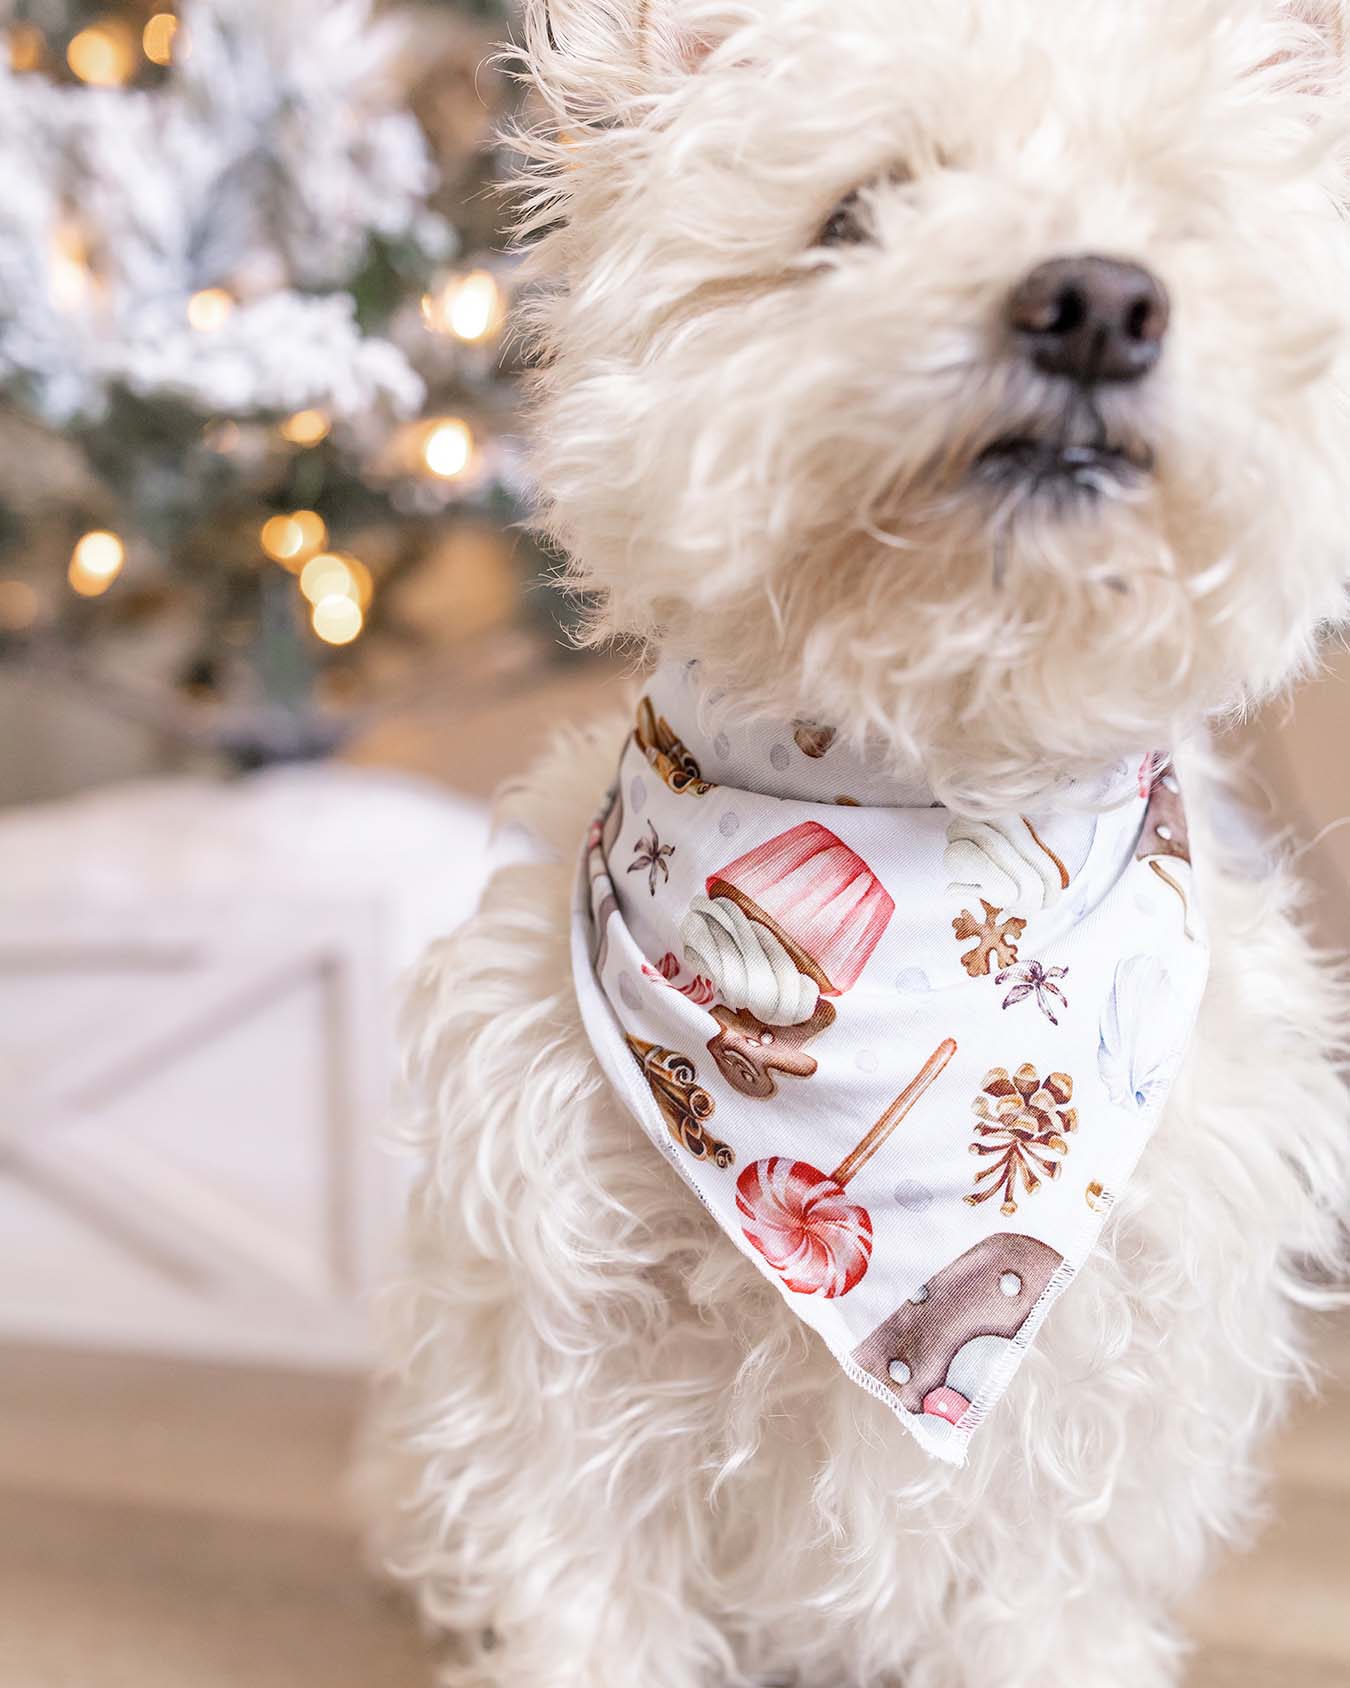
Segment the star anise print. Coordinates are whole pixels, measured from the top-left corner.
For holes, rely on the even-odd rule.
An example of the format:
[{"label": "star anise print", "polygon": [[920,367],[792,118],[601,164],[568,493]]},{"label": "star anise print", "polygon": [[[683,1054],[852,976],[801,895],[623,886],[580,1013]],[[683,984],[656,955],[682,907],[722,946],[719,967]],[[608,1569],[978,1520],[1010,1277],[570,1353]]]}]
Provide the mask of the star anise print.
[{"label": "star anise print", "polygon": [[1012,981],[1012,987],[1002,1005],[1006,1009],[1032,997],[1051,1023],[1057,1026],[1059,1021],[1048,999],[1054,998],[1063,1007],[1068,1007],[1068,1002],[1057,981],[1067,977],[1068,966],[1046,968],[1038,961],[1028,960],[999,972],[995,981],[1000,987]]},{"label": "star anise print", "polygon": [[669,858],[674,854],[676,846],[661,843],[654,824],[648,821],[649,835],[641,839],[636,846],[634,858],[627,871],[631,874],[636,871],[648,872],[650,894],[654,897],[656,893],[658,871],[667,883],[669,879]]}]

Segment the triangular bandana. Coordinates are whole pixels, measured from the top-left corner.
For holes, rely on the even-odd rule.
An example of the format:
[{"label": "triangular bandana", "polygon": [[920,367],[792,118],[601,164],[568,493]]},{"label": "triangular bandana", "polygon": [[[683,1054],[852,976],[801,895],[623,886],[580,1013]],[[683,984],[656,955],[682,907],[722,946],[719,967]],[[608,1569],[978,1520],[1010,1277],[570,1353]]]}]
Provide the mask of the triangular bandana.
[{"label": "triangular bandana", "polygon": [[839,745],[828,727],[721,723],[692,666],[662,668],[644,697],[611,794],[585,845],[573,934],[575,984],[591,1043],[618,1094],[742,1251],[772,1281],[855,1381],[889,1404],[928,1452],[954,1463],[1001,1395],[1050,1307],[1083,1264],[1155,1125],[1188,1040],[1208,972],[1180,794],[1165,758],[1145,758],[1070,791],[1052,814],[967,822]]}]

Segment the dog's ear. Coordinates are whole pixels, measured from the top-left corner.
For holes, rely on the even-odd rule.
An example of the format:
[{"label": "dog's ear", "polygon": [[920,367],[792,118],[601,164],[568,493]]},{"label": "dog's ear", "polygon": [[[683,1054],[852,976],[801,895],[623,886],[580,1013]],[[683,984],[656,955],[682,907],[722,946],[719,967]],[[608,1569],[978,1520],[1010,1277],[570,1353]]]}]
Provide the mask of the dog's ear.
[{"label": "dog's ear", "polygon": [[611,125],[622,121],[636,100],[699,71],[708,57],[748,17],[746,4],[717,5],[704,0],[527,0],[524,17],[526,56],[533,81],[563,123]]}]

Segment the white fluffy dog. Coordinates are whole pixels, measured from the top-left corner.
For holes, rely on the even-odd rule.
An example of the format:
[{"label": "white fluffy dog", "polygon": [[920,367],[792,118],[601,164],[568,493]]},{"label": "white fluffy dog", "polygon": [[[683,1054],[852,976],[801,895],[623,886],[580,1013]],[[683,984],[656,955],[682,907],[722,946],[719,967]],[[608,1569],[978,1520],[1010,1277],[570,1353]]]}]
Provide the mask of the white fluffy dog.
[{"label": "white fluffy dog", "polygon": [[742,714],[836,722],[849,743],[922,771],[937,800],[964,815],[1015,813],[1138,746],[1190,744],[1198,894],[1213,936],[1212,973],[1189,1056],[1139,1171],[961,1470],[932,1464],[881,1405],[856,1388],[649,1144],[599,1072],[578,1016],[567,951],[578,848],[614,770],[627,722],[563,740],[512,801],[555,859],[502,872],[475,921],[423,963],[407,1031],[425,1166],[376,1447],[380,1555],[448,1640],[443,1682],[456,1688],[713,1688],[783,1681],[821,1688],[1159,1688],[1179,1681],[1185,1652],[1172,1615],[1218,1540],[1233,1540],[1252,1516],[1254,1450],[1302,1371],[1298,1310],[1338,1257],[1350,1142],[1334,1056],[1346,1004],[1290,918],[1297,891],[1284,871],[1236,871],[1217,838],[1203,723],[1280,688],[1312,662],[1318,632],[1343,614],[1350,449],[1346,378],[1350,291],[1337,8],[1309,0],[815,0],[535,0],[524,55],[547,117],[530,138],[525,221],[541,277],[536,461],[547,524],[593,609],[595,634],[694,658]]}]

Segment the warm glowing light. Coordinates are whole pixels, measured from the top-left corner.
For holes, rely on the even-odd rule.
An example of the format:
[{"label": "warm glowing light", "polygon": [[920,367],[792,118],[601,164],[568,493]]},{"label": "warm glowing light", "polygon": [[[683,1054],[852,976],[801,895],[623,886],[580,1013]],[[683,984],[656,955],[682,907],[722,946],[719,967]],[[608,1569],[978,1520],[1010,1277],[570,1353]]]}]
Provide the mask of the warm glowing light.
[{"label": "warm glowing light", "polygon": [[125,558],[125,548],[119,536],[107,530],[94,530],[83,535],[74,548],[72,558],[85,572],[112,578],[120,569]]},{"label": "warm glowing light", "polygon": [[302,593],[313,605],[330,596],[347,596],[356,601],[353,577],[345,559],[334,553],[323,552],[311,558],[300,572],[299,583]]},{"label": "warm glowing light", "polygon": [[79,31],[67,46],[67,62],[77,78],[90,85],[104,87],[118,86],[129,80],[134,68],[134,58],[130,42],[122,29],[112,23],[97,23]]},{"label": "warm glowing light", "polygon": [[313,605],[330,596],[347,596],[363,611],[368,608],[373,595],[374,583],[369,569],[357,558],[347,553],[326,552],[312,558],[300,571],[299,582],[301,592]]},{"label": "warm glowing light", "polygon": [[293,573],[299,573],[327,543],[327,530],[323,519],[313,510],[297,510],[288,515],[280,514],[268,518],[262,525],[259,537],[262,548],[267,556]]},{"label": "warm glowing light", "polygon": [[280,433],[288,442],[304,447],[311,447],[320,443],[330,433],[331,423],[326,413],[318,409],[305,409],[294,414],[280,425]]},{"label": "warm glowing light", "polygon": [[353,598],[340,594],[334,594],[322,598],[314,605],[311,617],[312,625],[319,638],[332,645],[346,645],[356,639],[362,630],[364,619],[362,609]]},{"label": "warm glowing light", "polygon": [[153,15],[147,22],[142,33],[142,48],[146,58],[157,65],[166,66],[171,62],[175,52],[175,38],[179,35],[180,26],[178,18],[171,13],[163,12]]},{"label": "warm glowing light", "polygon": [[300,525],[290,516],[278,515],[270,518],[263,524],[260,534],[260,542],[264,551],[272,560],[286,564],[299,557],[304,549],[304,534]]},{"label": "warm glowing light", "polygon": [[448,312],[450,330],[459,338],[468,342],[474,342],[487,338],[499,328],[502,316],[501,293],[493,276],[488,271],[476,271],[466,276],[456,291]]},{"label": "warm glowing light", "polygon": [[68,220],[58,224],[52,234],[49,252],[49,277],[52,300],[60,309],[74,309],[84,302],[92,287],[93,277],[89,267],[86,243],[78,224]]},{"label": "warm glowing light", "polygon": [[10,69],[16,73],[25,73],[39,69],[45,59],[46,41],[42,31],[31,23],[16,23],[8,32],[7,41]]},{"label": "warm glowing light", "polygon": [[0,581],[0,629],[13,632],[22,630],[32,625],[38,617],[39,602],[36,592],[26,582],[11,579]]},{"label": "warm glowing light", "polygon": [[199,332],[207,333],[219,330],[233,311],[235,302],[229,293],[221,288],[210,288],[194,293],[188,302],[187,315],[190,325]]},{"label": "warm glowing light", "polygon": [[444,479],[455,479],[468,468],[473,454],[473,435],[467,424],[460,419],[450,419],[434,425],[424,440],[422,455],[427,468],[433,473]]},{"label": "warm glowing light", "polygon": [[121,571],[125,558],[125,550],[122,540],[114,533],[96,529],[83,535],[74,547],[68,570],[68,582],[79,595],[90,597],[97,596],[106,591]]},{"label": "warm glowing light", "polygon": [[303,548],[302,555],[308,556],[320,550],[326,545],[328,536],[326,524],[321,516],[313,510],[303,509],[292,512],[291,518],[300,529],[303,537]]},{"label": "warm glowing light", "polygon": [[428,326],[437,332],[450,334],[468,343],[477,343],[489,338],[499,331],[504,317],[504,305],[500,287],[491,273],[485,270],[477,270],[463,276],[450,278],[438,294],[425,295],[422,302],[423,315]]},{"label": "warm glowing light", "polygon": [[343,560],[347,568],[350,580],[349,595],[353,597],[362,611],[367,610],[373,597],[374,583],[370,571],[357,557],[343,553]]}]

